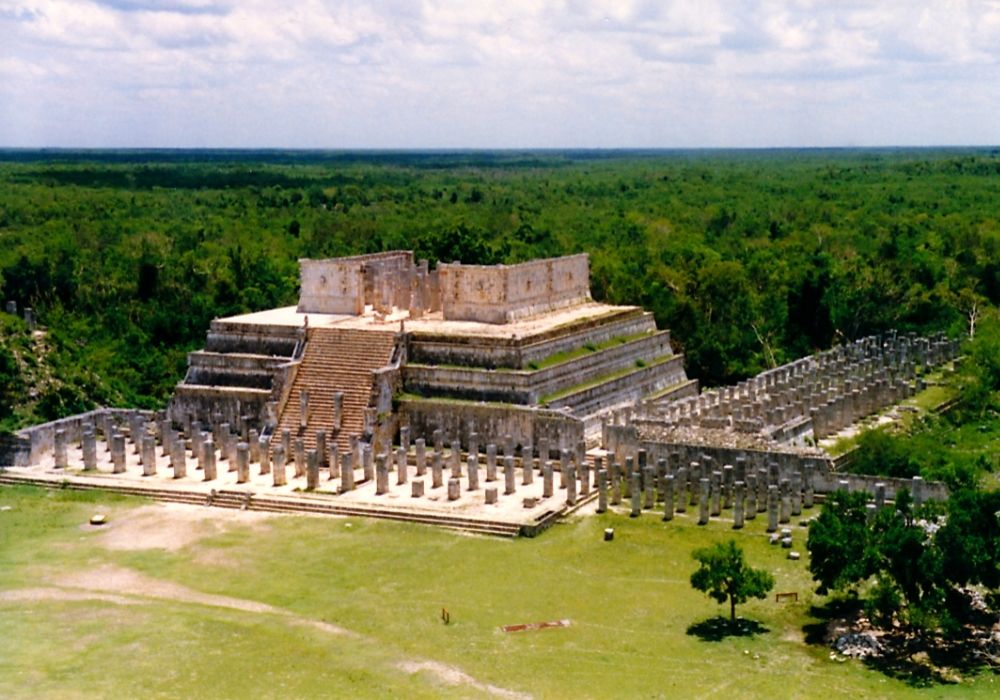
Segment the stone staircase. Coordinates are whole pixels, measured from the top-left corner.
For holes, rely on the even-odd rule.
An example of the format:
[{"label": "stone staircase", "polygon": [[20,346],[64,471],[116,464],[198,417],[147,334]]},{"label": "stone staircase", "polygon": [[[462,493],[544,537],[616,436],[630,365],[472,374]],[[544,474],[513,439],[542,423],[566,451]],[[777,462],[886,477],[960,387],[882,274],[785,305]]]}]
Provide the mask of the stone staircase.
[{"label": "stone staircase", "polygon": [[[303,356],[271,443],[276,445],[284,429],[289,429],[293,440],[302,436],[307,451],[315,448],[317,430],[326,430],[328,445],[336,444],[341,451],[348,449],[350,435],[359,435],[363,432],[365,410],[369,405],[373,379],[372,372],[390,363],[395,343],[395,333],[385,331],[374,331],[340,328],[310,328]],[[334,430],[334,394],[339,391],[344,393],[341,430]],[[305,430],[300,427],[300,396],[304,388],[309,394],[309,420]]]}]

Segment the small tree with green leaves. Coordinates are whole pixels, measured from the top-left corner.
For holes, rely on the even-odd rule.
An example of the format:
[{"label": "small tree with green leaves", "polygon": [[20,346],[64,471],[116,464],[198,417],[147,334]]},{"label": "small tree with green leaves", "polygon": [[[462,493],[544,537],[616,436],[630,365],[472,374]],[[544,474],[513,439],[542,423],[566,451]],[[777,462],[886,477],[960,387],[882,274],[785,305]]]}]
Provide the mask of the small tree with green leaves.
[{"label": "small tree with green leaves", "polygon": [[764,599],[774,586],[774,577],[765,570],[752,568],[746,563],[743,551],[733,539],[723,543],[718,543],[710,547],[698,549],[691,554],[695,560],[699,562],[699,567],[691,576],[691,585],[697,590],[702,591],[721,604],[728,600],[730,604],[730,623],[736,623],[736,605],[744,603],[750,598]]}]

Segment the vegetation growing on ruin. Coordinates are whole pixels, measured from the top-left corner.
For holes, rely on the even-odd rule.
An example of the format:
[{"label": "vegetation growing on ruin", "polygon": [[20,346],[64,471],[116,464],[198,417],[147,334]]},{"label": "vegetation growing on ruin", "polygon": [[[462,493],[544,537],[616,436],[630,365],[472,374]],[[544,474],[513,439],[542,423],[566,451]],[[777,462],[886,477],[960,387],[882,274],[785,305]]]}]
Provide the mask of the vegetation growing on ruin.
[{"label": "vegetation growing on ruin", "polygon": [[889,328],[966,333],[995,313],[1000,293],[1000,153],[988,149],[630,153],[585,152],[421,154],[134,152],[0,153],[0,278],[3,298],[37,309],[59,382],[43,386],[31,405],[16,404],[7,427],[70,413],[91,402],[160,407],[183,374],[186,352],[200,346],[211,318],[295,302],[298,259],[409,247],[432,261],[509,262],[582,251],[590,253],[595,298],[650,308],[686,357],[688,372],[707,386],[733,381],[832,344]]}]

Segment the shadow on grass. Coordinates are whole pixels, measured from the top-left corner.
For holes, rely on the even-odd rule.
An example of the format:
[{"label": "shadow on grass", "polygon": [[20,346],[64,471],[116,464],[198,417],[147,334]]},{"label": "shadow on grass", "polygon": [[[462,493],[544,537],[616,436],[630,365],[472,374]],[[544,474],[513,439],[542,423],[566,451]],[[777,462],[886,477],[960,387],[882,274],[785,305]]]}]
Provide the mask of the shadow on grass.
[{"label": "shadow on grass", "polygon": [[762,624],[756,621],[739,618],[734,622],[723,616],[717,616],[694,624],[688,627],[686,631],[688,635],[696,636],[703,641],[718,642],[728,637],[746,637],[765,633],[770,630]]},{"label": "shadow on grass", "polygon": [[[923,688],[960,683],[963,677],[990,671],[1000,674],[1000,667],[996,666],[998,646],[967,629],[965,634],[946,639],[937,634],[918,635],[901,629],[883,630],[876,634],[881,648],[879,653],[859,660],[867,667],[915,688]],[[830,647],[834,638],[857,628],[857,621],[863,616],[863,603],[856,598],[831,598],[823,606],[811,606],[809,613],[818,621],[802,626],[807,644]],[[978,623],[980,629],[989,630],[993,619],[969,620]]]}]

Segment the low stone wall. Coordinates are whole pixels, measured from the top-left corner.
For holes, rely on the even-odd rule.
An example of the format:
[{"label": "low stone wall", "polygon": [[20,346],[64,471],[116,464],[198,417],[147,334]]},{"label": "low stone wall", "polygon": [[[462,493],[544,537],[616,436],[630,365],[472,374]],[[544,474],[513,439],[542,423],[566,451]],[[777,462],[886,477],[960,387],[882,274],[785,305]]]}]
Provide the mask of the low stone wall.
[{"label": "low stone wall", "polygon": [[246,416],[251,425],[260,428],[264,426],[268,415],[267,404],[272,398],[272,390],[240,387],[187,385],[179,383],[167,409],[167,417],[177,424],[184,424],[190,420],[197,420],[207,425],[227,422],[233,425],[241,424]]},{"label": "low stone wall", "polygon": [[435,430],[442,429],[447,441],[459,437],[463,448],[469,448],[468,437],[472,431],[479,435],[480,449],[491,440],[500,442],[503,436],[511,434],[516,444],[538,444],[539,439],[547,439],[553,449],[574,449],[583,438],[583,422],[559,411],[505,405],[434,400],[407,400],[400,403],[398,408],[401,424],[410,426],[411,439],[422,437],[430,444]]},{"label": "low stone wall", "polygon": [[465,320],[501,324],[589,301],[589,257],[585,254],[533,261],[516,265],[482,266],[478,265],[442,264],[438,266],[442,309],[445,320]]},{"label": "low stone wall", "polygon": [[293,326],[245,324],[221,320],[213,320],[207,335],[205,352],[254,354],[268,356],[291,357],[301,336],[302,329]]},{"label": "low stone wall", "polygon": [[624,403],[637,401],[647,394],[666,388],[671,385],[686,380],[683,364],[683,356],[678,355],[662,363],[646,367],[618,378],[573,393],[549,402],[555,407],[568,407],[578,415],[583,415]]}]

